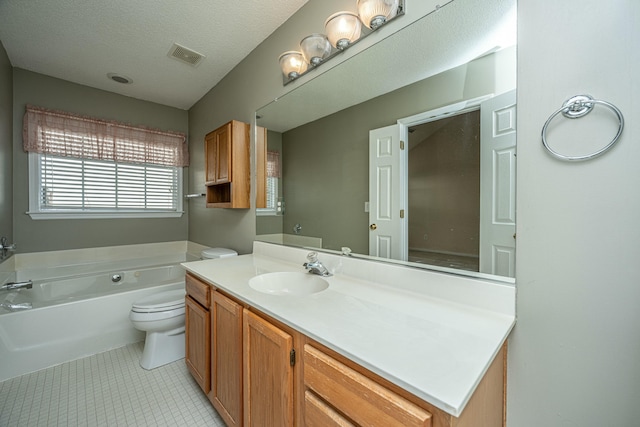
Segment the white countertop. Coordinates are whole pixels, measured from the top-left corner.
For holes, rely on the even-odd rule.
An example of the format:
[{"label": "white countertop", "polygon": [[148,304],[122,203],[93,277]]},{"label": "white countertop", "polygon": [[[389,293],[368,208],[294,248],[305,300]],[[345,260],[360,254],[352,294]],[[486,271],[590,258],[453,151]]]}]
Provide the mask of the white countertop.
[{"label": "white countertop", "polygon": [[216,260],[195,261],[182,264],[186,270],[215,285],[229,294],[345,356],[452,415],[459,416],[515,323],[515,289],[513,285],[445,274],[390,264],[320,253],[319,258],[335,275],[326,278],[329,288],[316,294],[301,296],[279,296],[259,292],[249,287],[249,280],[257,275],[271,272],[290,271],[304,272],[307,250],[256,242],[253,254]]}]

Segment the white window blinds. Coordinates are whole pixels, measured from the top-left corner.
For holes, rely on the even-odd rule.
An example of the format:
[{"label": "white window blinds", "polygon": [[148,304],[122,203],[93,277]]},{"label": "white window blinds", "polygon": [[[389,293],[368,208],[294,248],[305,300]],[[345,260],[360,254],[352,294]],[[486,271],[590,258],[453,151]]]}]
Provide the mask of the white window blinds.
[{"label": "white window blinds", "polygon": [[121,164],[110,162],[69,158],[46,155],[40,155],[40,188],[39,201],[41,210],[176,210],[178,203],[178,173],[176,168],[151,165]]}]

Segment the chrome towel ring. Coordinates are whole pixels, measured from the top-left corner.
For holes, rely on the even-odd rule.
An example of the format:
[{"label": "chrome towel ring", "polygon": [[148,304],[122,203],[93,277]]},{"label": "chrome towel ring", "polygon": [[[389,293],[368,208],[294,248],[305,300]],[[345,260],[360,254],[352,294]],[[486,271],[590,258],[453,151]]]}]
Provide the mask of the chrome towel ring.
[{"label": "chrome towel ring", "polygon": [[[602,154],[611,148],[617,142],[621,135],[624,127],[624,119],[622,113],[617,107],[610,103],[605,101],[595,99],[589,95],[577,95],[566,100],[562,107],[554,112],[546,121],[542,129],[542,141],[543,145],[548,152],[555,157],[561,160],[568,161],[580,161],[592,159]],[[619,121],[619,125],[617,133],[609,143],[598,151],[586,155],[578,156],[569,156],[561,154],[553,150],[549,145],[546,137],[547,129],[551,121],[560,113],[567,118],[574,119],[582,117],[589,113],[597,103],[609,108],[615,113]]]}]

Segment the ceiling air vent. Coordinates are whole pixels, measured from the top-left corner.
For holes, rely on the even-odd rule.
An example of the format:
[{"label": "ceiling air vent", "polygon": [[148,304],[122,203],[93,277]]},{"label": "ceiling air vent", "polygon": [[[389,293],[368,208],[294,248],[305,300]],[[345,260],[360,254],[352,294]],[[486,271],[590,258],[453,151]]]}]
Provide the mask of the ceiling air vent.
[{"label": "ceiling air vent", "polygon": [[178,44],[174,44],[169,51],[168,56],[172,58],[188,64],[195,67],[200,63],[204,56],[192,50]]}]

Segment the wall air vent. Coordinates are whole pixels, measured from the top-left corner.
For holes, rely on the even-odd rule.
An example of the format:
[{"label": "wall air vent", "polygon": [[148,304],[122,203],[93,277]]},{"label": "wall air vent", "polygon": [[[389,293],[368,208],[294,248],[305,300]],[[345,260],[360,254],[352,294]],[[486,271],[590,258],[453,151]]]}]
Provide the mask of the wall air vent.
[{"label": "wall air vent", "polygon": [[180,61],[195,67],[205,58],[204,55],[198,53],[192,50],[180,45],[176,43],[173,45],[167,55],[172,58]]}]

